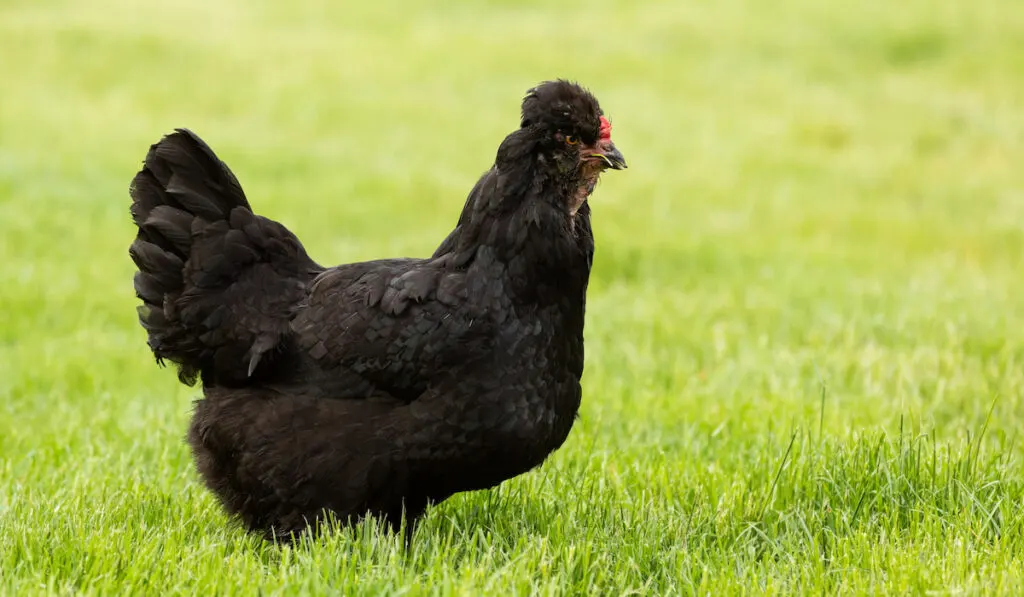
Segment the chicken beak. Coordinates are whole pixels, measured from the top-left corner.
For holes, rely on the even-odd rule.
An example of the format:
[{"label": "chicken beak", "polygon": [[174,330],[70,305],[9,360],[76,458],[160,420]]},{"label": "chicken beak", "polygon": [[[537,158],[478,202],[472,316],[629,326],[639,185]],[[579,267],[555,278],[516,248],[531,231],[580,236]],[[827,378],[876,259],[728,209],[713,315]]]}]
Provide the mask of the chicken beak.
[{"label": "chicken beak", "polygon": [[591,153],[587,157],[600,159],[604,161],[608,168],[616,170],[626,169],[627,165],[623,155],[615,146],[612,142],[608,142],[597,147],[595,152]]}]

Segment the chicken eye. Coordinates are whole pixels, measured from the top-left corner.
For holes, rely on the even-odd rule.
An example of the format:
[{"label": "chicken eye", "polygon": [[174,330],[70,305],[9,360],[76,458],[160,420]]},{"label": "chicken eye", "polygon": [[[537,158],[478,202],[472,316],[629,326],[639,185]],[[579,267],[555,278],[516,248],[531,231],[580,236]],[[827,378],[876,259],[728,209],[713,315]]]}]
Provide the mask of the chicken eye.
[{"label": "chicken eye", "polygon": [[579,138],[575,136],[569,135],[568,134],[565,138],[565,142],[570,145],[575,145],[579,143]]}]

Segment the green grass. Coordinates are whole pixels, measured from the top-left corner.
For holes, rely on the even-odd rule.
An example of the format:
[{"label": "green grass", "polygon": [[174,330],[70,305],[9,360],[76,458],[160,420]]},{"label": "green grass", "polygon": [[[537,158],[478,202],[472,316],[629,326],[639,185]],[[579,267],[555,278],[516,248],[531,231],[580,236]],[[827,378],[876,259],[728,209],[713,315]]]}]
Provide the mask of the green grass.
[{"label": "green grass", "polygon": [[[1024,51],[1024,4],[1016,0],[870,0],[852,5],[809,0],[619,1],[352,2],[0,0],[0,594],[586,594],[1020,594],[1024,589],[1024,279]],[[395,539],[366,524],[293,549],[261,544],[230,523],[195,476],[183,438],[194,390],[179,387],[172,372],[155,367],[134,314],[127,187],[149,144],[177,125],[192,127],[235,169],[257,210],[290,226],[322,263],[429,253],[452,226],[466,194],[517,120],[518,101],[530,84],[556,76],[577,78],[598,93],[631,169],[606,176],[592,201],[598,246],[588,308],[585,395],[581,418],[566,445],[541,468],[489,492],[461,495],[429,511],[407,560]]]}]

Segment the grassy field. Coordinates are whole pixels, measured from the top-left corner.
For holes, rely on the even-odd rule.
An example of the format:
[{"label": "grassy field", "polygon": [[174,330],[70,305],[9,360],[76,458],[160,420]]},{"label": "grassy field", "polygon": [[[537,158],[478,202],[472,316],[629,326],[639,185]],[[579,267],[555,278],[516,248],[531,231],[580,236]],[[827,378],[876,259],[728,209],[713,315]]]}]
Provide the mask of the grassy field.
[{"label": "grassy field", "polygon": [[[139,3],[133,0],[0,0],[0,594],[538,594],[1020,594],[1024,589],[1024,172],[1024,4],[1016,0],[870,0],[852,5],[809,0],[620,1],[328,2],[321,0]],[[561,75],[591,86],[614,122],[630,170],[608,175],[592,200],[598,247],[589,300],[584,406],[568,443],[539,469],[491,491],[459,496],[430,510],[406,559],[397,540],[368,525],[292,549],[263,544],[233,526],[195,476],[183,437],[194,391],[154,365],[134,313],[127,187],[149,145],[175,126],[193,127],[233,167],[257,210],[293,228],[319,262],[429,254],[453,224],[466,194],[517,120],[519,98],[532,83]]]}]

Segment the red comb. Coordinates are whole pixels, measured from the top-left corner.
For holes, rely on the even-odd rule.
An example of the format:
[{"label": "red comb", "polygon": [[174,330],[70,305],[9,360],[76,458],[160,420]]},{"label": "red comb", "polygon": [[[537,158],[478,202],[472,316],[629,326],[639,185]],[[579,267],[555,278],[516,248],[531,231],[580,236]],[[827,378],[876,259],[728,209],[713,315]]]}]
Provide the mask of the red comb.
[{"label": "red comb", "polygon": [[611,124],[605,116],[600,116],[600,139],[602,140],[609,141],[611,138]]}]

